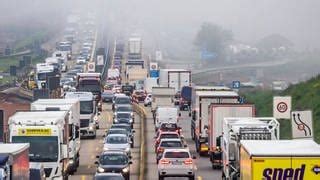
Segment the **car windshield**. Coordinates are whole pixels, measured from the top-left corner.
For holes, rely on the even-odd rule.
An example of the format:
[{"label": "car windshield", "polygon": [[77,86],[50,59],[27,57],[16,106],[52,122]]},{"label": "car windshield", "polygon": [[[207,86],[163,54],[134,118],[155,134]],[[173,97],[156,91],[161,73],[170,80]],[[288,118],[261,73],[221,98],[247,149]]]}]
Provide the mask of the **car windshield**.
[{"label": "car windshield", "polygon": [[15,143],[29,143],[30,145],[29,152],[29,156],[30,162],[54,162],[58,161],[59,152],[58,147],[58,137],[56,136],[13,136],[12,138],[12,142]]},{"label": "car windshield", "polygon": [[117,118],[131,118],[131,114],[129,113],[118,113],[117,116]]},{"label": "car windshield", "polygon": [[117,99],[116,97],[115,104],[130,104],[131,102],[129,97],[118,97]]},{"label": "car windshield", "polygon": [[176,124],[171,124],[165,123],[167,124],[161,124],[161,130],[168,131],[174,131],[178,128]]},{"label": "car windshield", "polygon": [[93,105],[93,101],[80,101],[80,114],[89,114],[93,113],[94,110]]},{"label": "car windshield", "polygon": [[89,127],[90,121],[90,119],[81,119],[80,122],[80,128],[87,127]]},{"label": "car windshield", "polygon": [[126,131],[131,132],[131,128],[130,125],[113,125],[112,128],[119,128],[126,129]]},{"label": "car windshield", "polygon": [[126,155],[120,154],[109,154],[105,155],[102,155],[100,158],[100,164],[103,165],[124,165],[128,163],[128,157]]},{"label": "car windshield", "polygon": [[182,143],[179,141],[162,141],[160,145],[160,147],[182,147]]},{"label": "car windshield", "polygon": [[188,158],[190,157],[188,152],[182,152],[176,151],[178,152],[166,152],[164,156],[166,158]]},{"label": "car windshield", "polygon": [[109,134],[126,134],[127,136],[127,131],[124,129],[111,129],[106,133]]},{"label": "car windshield", "polygon": [[160,138],[179,138],[179,135],[177,134],[162,134],[161,133]]},{"label": "car windshield", "polygon": [[130,106],[119,106],[118,108],[117,106],[117,111],[120,112],[125,112],[132,111],[132,107]]},{"label": "car windshield", "polygon": [[106,139],[106,143],[113,144],[123,144],[128,143],[128,141],[127,137],[121,136],[108,136]]}]

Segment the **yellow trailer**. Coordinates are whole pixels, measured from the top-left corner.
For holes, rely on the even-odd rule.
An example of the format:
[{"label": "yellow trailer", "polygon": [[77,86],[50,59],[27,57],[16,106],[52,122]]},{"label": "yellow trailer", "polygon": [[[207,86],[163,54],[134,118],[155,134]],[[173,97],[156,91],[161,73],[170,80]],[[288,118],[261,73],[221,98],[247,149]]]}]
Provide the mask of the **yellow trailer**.
[{"label": "yellow trailer", "polygon": [[245,180],[320,180],[320,146],[312,140],[281,140],[259,141],[245,140],[241,141],[240,152],[240,179]]}]

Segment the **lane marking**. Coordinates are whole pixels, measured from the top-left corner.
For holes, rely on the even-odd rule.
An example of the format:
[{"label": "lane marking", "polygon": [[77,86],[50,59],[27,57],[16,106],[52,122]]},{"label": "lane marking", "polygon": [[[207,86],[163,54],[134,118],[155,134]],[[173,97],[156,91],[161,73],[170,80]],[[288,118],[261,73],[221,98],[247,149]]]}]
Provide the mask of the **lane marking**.
[{"label": "lane marking", "polygon": [[81,180],[85,180],[86,178],[83,174],[81,177]]},{"label": "lane marking", "polygon": [[202,177],[200,176],[197,177],[198,180],[202,180]]}]

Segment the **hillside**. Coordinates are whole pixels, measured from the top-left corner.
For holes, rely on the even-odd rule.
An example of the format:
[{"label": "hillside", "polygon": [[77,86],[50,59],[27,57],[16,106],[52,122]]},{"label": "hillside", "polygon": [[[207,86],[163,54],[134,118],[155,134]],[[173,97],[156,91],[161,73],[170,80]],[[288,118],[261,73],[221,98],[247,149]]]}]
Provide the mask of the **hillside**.
[{"label": "hillside", "polygon": [[[292,110],[306,110],[311,109],[313,112],[313,120],[314,136],[316,141],[320,144],[320,121],[319,123],[320,115],[320,74],[318,76],[307,81],[295,85],[291,85],[288,89],[280,93],[275,93],[271,91],[257,91],[245,93],[242,94],[245,98],[247,102],[254,103],[257,109],[257,116],[272,116],[272,110],[273,96],[276,95],[287,96],[292,96]],[[280,133],[282,139],[291,139],[291,122],[288,120],[280,120],[280,126],[281,130]]]}]

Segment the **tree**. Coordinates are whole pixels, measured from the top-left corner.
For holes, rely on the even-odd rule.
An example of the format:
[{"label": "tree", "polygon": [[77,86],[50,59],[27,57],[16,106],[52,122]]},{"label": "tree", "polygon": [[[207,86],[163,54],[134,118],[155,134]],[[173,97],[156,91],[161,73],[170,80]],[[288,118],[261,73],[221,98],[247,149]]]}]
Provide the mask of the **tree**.
[{"label": "tree", "polygon": [[199,31],[196,36],[194,43],[200,50],[205,50],[212,53],[215,53],[218,57],[224,54],[225,47],[233,40],[233,35],[231,31],[223,29],[223,28],[215,24],[209,23],[203,23],[200,30]]}]

